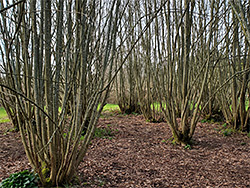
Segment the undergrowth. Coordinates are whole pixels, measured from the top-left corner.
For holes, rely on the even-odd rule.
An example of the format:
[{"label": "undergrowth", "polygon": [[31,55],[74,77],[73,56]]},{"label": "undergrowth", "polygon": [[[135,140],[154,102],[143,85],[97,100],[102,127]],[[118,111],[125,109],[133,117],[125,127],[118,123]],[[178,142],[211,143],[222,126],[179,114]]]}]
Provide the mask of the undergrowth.
[{"label": "undergrowth", "polygon": [[112,139],[114,135],[115,135],[118,130],[116,128],[116,130],[111,128],[111,125],[107,125],[106,127],[97,127],[95,131],[94,137],[97,138],[99,138]]},{"label": "undergrowth", "polygon": [[225,137],[230,136],[236,131],[234,129],[230,127],[227,123],[223,123],[225,124],[222,124],[220,128],[214,129],[224,136],[227,136]]},{"label": "undergrowth", "polygon": [[0,188],[38,188],[38,176],[36,174],[32,173],[27,170],[24,170],[24,171],[12,174],[7,178],[3,180],[0,184]]}]

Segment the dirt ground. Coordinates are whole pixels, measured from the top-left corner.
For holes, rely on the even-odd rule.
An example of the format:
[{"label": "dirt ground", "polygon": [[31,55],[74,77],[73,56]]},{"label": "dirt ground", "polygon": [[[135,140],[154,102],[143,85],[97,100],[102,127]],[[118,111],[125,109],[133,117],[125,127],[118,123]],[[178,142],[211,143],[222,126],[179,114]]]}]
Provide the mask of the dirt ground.
[{"label": "dirt ground", "polygon": [[[170,187],[250,187],[250,140],[246,135],[235,133],[226,137],[219,133],[218,129],[222,125],[215,124],[199,123],[194,136],[194,144],[191,149],[185,149],[179,146],[173,145],[169,140],[171,133],[169,127],[164,123],[153,123],[145,122],[142,116],[106,115],[98,122],[98,127],[109,127],[114,130],[116,134],[111,138],[97,138],[93,140],[88,152],[80,166],[78,173],[80,185],[75,187],[155,187],[159,188]],[[9,124],[0,124],[0,181],[15,172],[30,168],[21,143],[19,134],[12,132],[5,132]]]}]

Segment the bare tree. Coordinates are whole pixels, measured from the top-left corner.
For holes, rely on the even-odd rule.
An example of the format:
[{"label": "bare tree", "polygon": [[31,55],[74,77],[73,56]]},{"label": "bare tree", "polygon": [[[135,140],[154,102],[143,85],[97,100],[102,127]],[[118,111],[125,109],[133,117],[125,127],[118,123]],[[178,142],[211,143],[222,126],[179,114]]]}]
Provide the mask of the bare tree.
[{"label": "bare tree", "polygon": [[[5,11],[1,12],[3,22],[1,30],[3,36],[7,30],[15,30],[14,36],[6,36],[5,44],[2,48],[2,59],[6,60],[1,77],[1,89],[2,100],[6,108],[10,106],[8,100],[15,104],[10,111],[15,110],[17,122],[13,122],[19,127],[22,140],[27,156],[31,165],[39,175],[42,184],[47,187],[59,185],[72,180],[79,164],[82,160],[93,136],[97,121],[104,106],[115,77],[129,58],[131,52],[159,12],[160,7],[145,24],[140,33],[133,40],[128,37],[118,40],[118,33],[128,36],[121,24],[129,2],[116,0],[111,1],[59,0],[55,5],[52,0],[40,1],[33,0],[29,2],[18,4],[17,11],[18,19],[16,23],[6,18]],[[128,41],[132,42],[128,46],[124,56],[121,56],[121,62],[115,68],[115,57]],[[136,91],[132,87],[131,92]]]},{"label": "bare tree", "polygon": [[[136,90],[136,82],[135,78],[137,77],[135,69],[135,61],[136,51],[135,47],[130,54],[127,61],[123,66],[119,72],[119,74],[116,78],[115,86],[116,90],[116,94],[117,102],[122,113],[126,113],[128,114],[135,113],[139,113],[141,112],[139,103],[138,94]],[[117,55],[117,68],[121,64],[126,53],[131,47],[136,39],[136,31],[135,33],[137,23],[134,22],[137,20],[135,12],[138,10],[140,3],[137,1],[134,2],[129,0],[128,4],[128,8],[123,18],[123,22],[125,26],[123,26],[124,31],[119,33],[121,42],[125,39],[124,33],[130,33],[126,37],[129,39],[123,45],[120,52]]]},{"label": "bare tree", "polygon": [[[211,63],[211,55],[210,50],[214,31],[213,27],[216,22],[213,16],[214,4],[213,0],[210,5],[211,17],[208,24],[199,28],[194,21],[195,19],[194,14],[195,2],[193,1],[185,0],[183,6],[182,1],[179,2],[180,12],[175,8],[174,18],[177,22],[175,25],[171,24],[173,18],[171,14],[171,4],[169,3],[165,11],[167,30],[166,54],[167,54],[165,62],[164,61],[159,64],[159,73],[157,77],[157,87],[160,98],[162,111],[166,120],[172,131],[174,139],[176,142],[184,145],[190,142],[194,133],[196,125],[200,116],[200,110],[204,104],[202,100],[205,90],[208,86],[208,74]],[[206,44],[197,42],[206,30],[209,30],[208,36]],[[203,55],[200,54],[200,49],[204,49]],[[178,7],[175,1],[174,3],[173,7]],[[179,53],[176,52],[178,48],[180,49]],[[203,47],[207,45],[207,50]],[[202,46],[198,46],[198,44],[203,44]],[[182,118],[178,121],[178,117]]]},{"label": "bare tree", "polygon": [[[18,124],[25,150],[31,165],[39,175],[42,185],[53,186],[68,182],[73,178],[78,166],[86,152],[95,129],[96,124],[110,88],[108,84],[112,77],[114,50],[116,50],[116,36],[120,15],[120,9],[124,8],[120,1],[105,2],[101,1],[83,1],[79,0],[75,2],[61,0],[55,5],[49,0],[39,2],[33,0],[28,3],[19,5],[20,17],[20,24],[15,26],[16,36],[11,38],[18,45],[20,41],[20,51],[15,51],[11,44],[6,45],[6,50],[11,53],[15,52],[16,61],[11,60],[6,67],[5,71],[12,71],[9,75],[4,75],[3,80],[9,76],[9,82],[1,82],[1,91],[11,91],[12,95],[11,100],[15,100],[16,106],[12,108],[16,110]],[[72,113],[69,118],[66,113],[69,107]],[[3,56],[7,59],[12,56],[3,52]],[[72,106],[67,102],[72,94]],[[7,104],[6,96],[3,92],[3,101]],[[102,55],[94,56],[97,51]],[[98,63],[99,69],[93,69]],[[65,15],[66,7],[69,12]],[[73,50],[73,43],[77,47]],[[39,6],[42,11],[37,11]],[[3,14],[2,20],[6,20]],[[86,129],[83,136],[84,126]],[[24,10],[29,13],[24,14]],[[70,12],[74,11],[75,15]]]},{"label": "bare tree", "polygon": [[[248,70],[250,65],[247,60],[249,59],[248,55],[249,51],[250,33],[250,28],[248,23],[250,18],[248,13],[245,12],[246,8],[246,3],[244,8],[242,2],[234,0],[236,1],[230,1],[230,4],[233,10],[233,19],[234,23],[233,34],[233,56],[232,60],[233,74],[235,74],[243,70]],[[250,127],[250,123],[249,116],[250,115],[249,102],[246,108],[246,103],[247,97],[249,98],[249,92],[248,88],[249,82],[249,71],[240,77],[239,82],[235,76],[233,79],[233,86],[232,90],[233,94],[232,107],[233,119],[232,117],[233,124],[235,129],[239,129],[245,131],[249,131]],[[245,48],[244,46],[245,53],[243,54],[241,50],[243,44],[239,44],[241,40],[239,40],[240,36],[238,23],[240,23],[242,32],[244,36],[245,40]],[[248,90],[248,97],[247,95],[247,89]]]}]

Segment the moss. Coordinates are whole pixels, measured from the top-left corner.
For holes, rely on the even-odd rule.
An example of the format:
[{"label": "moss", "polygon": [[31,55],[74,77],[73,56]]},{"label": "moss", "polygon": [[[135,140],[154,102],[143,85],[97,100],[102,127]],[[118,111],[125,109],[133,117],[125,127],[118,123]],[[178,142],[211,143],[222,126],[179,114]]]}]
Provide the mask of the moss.
[{"label": "moss", "polygon": [[42,174],[44,177],[48,176],[49,172],[49,169],[47,168],[43,168],[42,170]]},{"label": "moss", "polygon": [[173,135],[172,140],[172,144],[176,145],[180,145],[184,147],[187,145],[191,145],[193,144],[191,138],[187,136],[185,138],[183,134],[181,134],[179,138],[177,135]]},{"label": "moss", "polygon": [[41,171],[42,173],[42,177],[45,181],[47,185],[48,184],[52,181],[51,180],[49,177],[50,173],[50,169],[48,168],[47,167],[47,166],[45,162],[42,162],[42,170]]},{"label": "moss", "polygon": [[50,178],[46,178],[46,183],[48,183],[48,185],[51,181],[51,179]]}]

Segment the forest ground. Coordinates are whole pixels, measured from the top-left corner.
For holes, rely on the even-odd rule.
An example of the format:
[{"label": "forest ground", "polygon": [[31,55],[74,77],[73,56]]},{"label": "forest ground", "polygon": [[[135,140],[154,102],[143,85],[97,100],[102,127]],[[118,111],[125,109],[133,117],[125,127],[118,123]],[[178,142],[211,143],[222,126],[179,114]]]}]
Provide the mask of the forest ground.
[{"label": "forest ground", "polygon": [[[233,133],[229,136],[224,136],[221,132],[222,125],[218,124],[199,123],[194,136],[194,144],[191,149],[177,146],[170,142],[171,132],[166,123],[149,123],[140,115],[127,115],[111,113],[104,113],[99,121],[98,127],[104,129],[108,128],[114,135],[94,139],[85,157],[79,167],[78,176],[79,185],[74,187],[155,187],[159,188],[170,187],[250,187],[250,140],[245,134]],[[0,126],[0,182],[12,173],[32,168],[29,165],[18,133],[5,131],[12,126],[8,123],[2,123]]]}]

